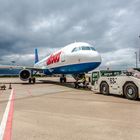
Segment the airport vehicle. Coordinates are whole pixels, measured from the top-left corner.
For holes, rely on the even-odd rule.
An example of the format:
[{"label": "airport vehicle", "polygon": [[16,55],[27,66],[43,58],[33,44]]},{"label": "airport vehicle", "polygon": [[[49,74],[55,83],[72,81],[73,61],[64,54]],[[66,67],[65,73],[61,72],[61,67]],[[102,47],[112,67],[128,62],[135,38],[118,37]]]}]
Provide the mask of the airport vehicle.
[{"label": "airport vehicle", "polygon": [[126,71],[128,72],[119,71],[121,70],[115,71],[106,70],[102,70],[100,71],[96,71],[92,72],[91,82],[92,86],[92,90],[95,92],[98,92],[107,95],[111,94],[122,95],[126,97],[128,99],[136,100],[140,95],[140,79],[134,71],[134,73],[130,72]]},{"label": "airport vehicle", "polygon": [[85,74],[86,73],[98,67],[101,63],[101,57],[99,53],[97,52],[93,46],[87,43],[83,42],[77,42],[68,45],[63,48],[39,61],[38,56],[38,52],[36,48],[35,51],[35,63],[33,67],[15,66],[0,66],[0,68],[8,68],[6,67],[13,68],[20,68],[22,69],[19,74],[20,79],[24,81],[29,81],[30,84],[32,82],[35,83],[36,79],[32,76],[38,72],[47,75],[59,74],[63,75],[60,77],[60,82],[66,82],[66,78],[65,76],[66,74],[70,74],[77,80],[82,79],[82,78]]}]

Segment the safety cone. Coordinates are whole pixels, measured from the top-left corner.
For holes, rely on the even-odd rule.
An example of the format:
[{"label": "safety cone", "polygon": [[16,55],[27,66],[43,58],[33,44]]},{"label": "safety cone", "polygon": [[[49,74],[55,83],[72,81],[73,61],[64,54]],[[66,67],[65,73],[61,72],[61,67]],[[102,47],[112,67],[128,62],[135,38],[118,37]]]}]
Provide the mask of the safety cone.
[{"label": "safety cone", "polygon": [[12,86],[10,82],[9,87],[9,89],[12,89]]}]

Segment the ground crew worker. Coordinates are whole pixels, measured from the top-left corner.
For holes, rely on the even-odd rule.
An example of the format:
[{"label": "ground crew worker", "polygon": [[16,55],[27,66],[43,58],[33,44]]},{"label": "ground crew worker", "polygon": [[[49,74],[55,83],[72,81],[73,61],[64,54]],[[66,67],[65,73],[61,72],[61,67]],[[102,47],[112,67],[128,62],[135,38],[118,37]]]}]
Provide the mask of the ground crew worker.
[{"label": "ground crew worker", "polygon": [[78,86],[79,82],[78,84],[78,78],[74,84],[75,86],[73,87],[78,88],[79,88],[79,84]]},{"label": "ground crew worker", "polygon": [[82,80],[84,87],[86,83],[86,79],[85,75],[82,79]]}]

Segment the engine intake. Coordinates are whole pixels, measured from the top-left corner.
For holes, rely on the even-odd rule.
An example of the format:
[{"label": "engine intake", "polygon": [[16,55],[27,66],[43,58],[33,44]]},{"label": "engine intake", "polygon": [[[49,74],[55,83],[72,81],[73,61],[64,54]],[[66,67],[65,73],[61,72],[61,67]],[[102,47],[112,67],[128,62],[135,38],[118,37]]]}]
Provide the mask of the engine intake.
[{"label": "engine intake", "polygon": [[21,70],[19,76],[22,81],[26,81],[30,79],[29,78],[31,77],[31,72],[29,70],[25,69],[23,70]]}]

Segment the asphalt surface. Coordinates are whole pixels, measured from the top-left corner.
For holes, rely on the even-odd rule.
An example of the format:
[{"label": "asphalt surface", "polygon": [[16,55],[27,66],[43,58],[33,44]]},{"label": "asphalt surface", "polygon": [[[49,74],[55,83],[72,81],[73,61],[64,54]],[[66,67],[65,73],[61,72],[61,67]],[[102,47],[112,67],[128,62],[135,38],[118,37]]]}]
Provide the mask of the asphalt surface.
[{"label": "asphalt surface", "polygon": [[[140,140],[140,101],[133,101],[125,99],[119,96],[112,96],[114,95],[107,96],[99,94],[96,94],[89,90],[78,89],[74,89],[72,83],[60,84],[58,78],[44,78],[38,79],[37,84],[31,85],[22,82],[17,78],[0,78],[0,83],[7,83],[6,86],[8,87],[10,82],[12,83],[12,87],[15,93],[13,118],[11,132],[12,130],[12,140]],[[11,92],[12,91],[8,89],[5,91],[0,90],[0,121],[1,121]]]}]

